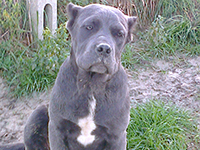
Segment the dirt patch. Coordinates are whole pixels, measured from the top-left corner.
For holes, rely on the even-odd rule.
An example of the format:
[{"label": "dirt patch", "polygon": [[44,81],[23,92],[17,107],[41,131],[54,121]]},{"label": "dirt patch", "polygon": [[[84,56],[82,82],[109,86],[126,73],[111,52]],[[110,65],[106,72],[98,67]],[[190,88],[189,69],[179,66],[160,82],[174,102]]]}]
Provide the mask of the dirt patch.
[{"label": "dirt patch", "polygon": [[23,140],[23,132],[24,126],[28,118],[33,111],[38,106],[43,104],[47,104],[49,101],[49,97],[50,93],[47,92],[38,94],[39,93],[35,93],[31,96],[33,97],[28,97],[20,99],[13,99],[9,97],[7,88],[3,82],[3,81],[0,77],[0,144],[5,144],[18,142],[22,142]]},{"label": "dirt patch", "polygon": [[200,127],[200,56],[195,58],[186,58],[178,61],[173,59],[167,61],[161,60],[156,61],[148,65],[148,67],[140,67],[138,66],[136,71],[131,72],[130,84],[131,90],[131,97],[133,105],[137,103],[149,101],[147,100],[152,99],[156,99],[174,103],[176,106],[189,111],[193,113],[198,119],[199,129]]},{"label": "dirt patch", "polygon": [[[148,66],[141,65],[135,66],[136,70],[132,71],[129,76],[129,83],[131,88],[130,92],[132,101],[132,105],[142,102],[146,102],[150,99],[158,99],[163,100],[167,102],[173,102],[177,106],[192,111],[199,119],[199,125],[200,123],[200,56],[195,58],[187,58],[179,61],[172,59],[167,61],[161,60],[156,61],[152,63],[148,64]],[[0,80],[0,144],[5,144],[23,141],[23,129],[25,124],[28,117],[31,113],[38,105],[45,104],[49,102],[49,92],[39,94],[35,93],[31,98],[14,99],[10,99],[8,94],[7,89],[1,78]]]},{"label": "dirt patch", "polygon": [[169,62],[161,60],[157,61],[153,63],[147,68],[141,68],[136,71],[132,72],[131,87],[132,98],[133,102],[140,102],[140,101],[144,102],[148,100],[153,98],[165,100],[174,102],[178,106],[193,110],[199,111],[200,105],[200,57],[195,58],[179,62],[180,63],[174,64],[173,62]]}]

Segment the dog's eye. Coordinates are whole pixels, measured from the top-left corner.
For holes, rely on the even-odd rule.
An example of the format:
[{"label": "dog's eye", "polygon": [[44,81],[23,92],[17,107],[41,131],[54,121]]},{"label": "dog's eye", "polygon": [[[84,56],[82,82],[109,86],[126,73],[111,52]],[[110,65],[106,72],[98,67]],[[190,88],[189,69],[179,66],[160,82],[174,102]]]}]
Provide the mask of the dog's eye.
[{"label": "dog's eye", "polygon": [[119,31],[117,34],[118,37],[124,37],[124,32],[123,31]]},{"label": "dog's eye", "polygon": [[93,28],[93,26],[91,25],[87,25],[86,28],[88,30],[92,30]]}]

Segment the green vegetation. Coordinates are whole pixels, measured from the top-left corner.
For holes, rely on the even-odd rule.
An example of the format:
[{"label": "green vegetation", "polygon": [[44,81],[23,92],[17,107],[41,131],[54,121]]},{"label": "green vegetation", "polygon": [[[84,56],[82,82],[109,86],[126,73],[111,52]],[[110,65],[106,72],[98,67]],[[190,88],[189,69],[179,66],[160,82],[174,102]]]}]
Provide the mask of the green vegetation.
[{"label": "green vegetation", "polygon": [[172,55],[179,53],[185,53],[189,55],[199,55],[200,53],[200,17],[198,18],[199,20],[195,20],[195,22],[192,22],[186,17],[179,15],[167,19],[161,16],[159,16],[145,32],[139,33],[144,35],[140,35],[139,40],[131,46],[133,46],[137,48],[135,49],[139,49],[139,53],[142,54],[147,53],[146,57],[153,56],[154,58]]},{"label": "green vegetation", "polygon": [[142,32],[137,32],[139,38],[135,41],[137,42],[130,44],[132,45],[127,46],[126,51],[122,56],[123,59],[125,64],[130,64],[125,67],[133,68],[134,63],[138,63],[141,60],[148,60],[148,61],[153,58],[166,58],[169,56],[176,55],[181,53],[192,56],[200,54],[200,16],[197,21],[195,19],[195,23],[190,21],[189,19],[180,15],[176,15],[178,16],[174,16],[171,18],[167,19],[159,15],[148,29]]},{"label": "green vegetation", "polygon": [[[41,91],[51,86],[55,79],[59,67],[69,53],[69,47],[68,32],[64,29],[64,25],[67,20],[66,11],[66,6],[69,1],[58,0],[58,26],[57,37],[52,36],[48,29],[44,33],[45,39],[42,41],[38,40],[34,35],[32,31],[28,16],[26,11],[25,0],[14,2],[11,0],[6,1],[0,0],[0,51],[0,74],[6,79],[8,84],[16,97],[36,91]],[[139,32],[135,33],[135,42],[127,46],[125,51],[122,56],[122,63],[127,68],[132,69],[134,65],[142,60],[149,60],[153,58],[160,58],[179,53],[184,53],[188,55],[199,55],[200,53],[200,2],[199,0],[190,0],[176,1],[168,0],[144,1],[134,0],[125,2],[121,0],[123,11],[128,14],[138,16],[138,24],[136,27]],[[82,6],[86,5],[93,0],[84,0],[80,1],[76,0],[69,0],[74,3]],[[113,3],[109,3],[105,0],[100,3],[117,6],[117,1]]]},{"label": "green vegetation", "polygon": [[23,48],[17,50],[12,47],[8,47],[6,42],[2,42],[1,49],[0,67],[2,68],[2,76],[6,79],[11,88],[12,92],[15,96],[22,96],[33,92],[34,91],[41,91],[47,88],[53,84],[56,78],[58,70],[59,70],[60,66],[69,54],[69,41],[67,41],[68,35],[64,26],[65,25],[61,25],[61,27],[57,29],[57,37],[53,37],[48,29],[45,30],[44,35],[44,41],[37,40],[37,48],[25,47],[24,48],[17,45],[16,48]]},{"label": "green vegetation", "polygon": [[152,100],[143,104],[139,104],[134,108],[131,109],[131,120],[129,126],[127,130],[127,136],[128,140],[127,149],[132,150],[185,150],[189,147],[191,143],[195,143],[192,146],[192,149],[199,149],[194,145],[200,140],[197,125],[194,120],[188,112],[181,110],[172,105],[163,103],[156,100]]},{"label": "green vegetation", "polygon": [[6,79],[9,86],[11,90],[13,95],[18,97],[26,95],[31,93],[34,91],[41,91],[46,89],[54,83],[56,76],[60,66],[66,58],[69,53],[69,41],[65,40],[69,37],[64,24],[60,25],[56,32],[56,37],[52,35],[49,29],[44,30],[44,40],[42,41],[34,38],[34,34],[31,34],[29,27],[28,20],[25,9],[25,5],[23,2],[19,3],[14,3],[10,0],[5,2],[5,5],[3,1],[0,1],[0,18],[2,18],[0,25],[0,30],[1,36],[0,43],[0,74]]},{"label": "green vegetation", "polygon": [[135,35],[135,42],[126,47],[126,52],[122,56],[122,61],[125,66],[131,69],[135,63],[137,63],[143,60],[152,60],[155,58],[167,58],[168,56],[175,55],[182,53],[191,56],[200,54],[200,0],[184,0],[180,1],[166,0],[154,0],[147,1],[133,0],[125,6],[125,12],[134,15],[136,15],[138,18],[137,32],[133,35]]}]

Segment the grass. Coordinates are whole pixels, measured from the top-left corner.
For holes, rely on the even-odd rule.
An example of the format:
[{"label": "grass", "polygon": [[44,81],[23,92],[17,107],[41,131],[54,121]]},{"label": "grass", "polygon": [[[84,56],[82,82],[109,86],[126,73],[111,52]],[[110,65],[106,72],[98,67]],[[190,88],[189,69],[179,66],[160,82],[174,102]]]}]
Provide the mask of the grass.
[{"label": "grass", "polygon": [[[11,88],[15,96],[19,97],[27,93],[31,93],[34,91],[41,91],[51,86],[55,79],[59,67],[69,53],[69,41],[64,40],[68,38],[68,34],[63,25],[67,20],[66,11],[66,6],[69,1],[79,5],[85,5],[90,2],[87,0],[82,1],[74,0],[65,1],[61,0],[58,0],[58,22],[59,30],[56,37],[53,37],[48,30],[44,33],[47,38],[42,41],[38,40],[34,35],[31,30],[29,22],[29,18],[26,12],[24,0],[14,2],[11,0],[6,1],[0,0],[0,43],[0,73],[7,81],[7,83]],[[200,4],[199,0],[185,0],[180,2],[178,1],[167,0],[145,1],[132,0],[127,2],[126,4],[121,1],[123,10],[124,12],[138,16],[138,25],[139,32],[135,33],[135,42],[130,44],[126,47],[126,51],[122,55],[122,64],[127,68],[134,69],[134,64],[143,60],[148,61],[157,58],[167,57],[179,53],[184,53],[188,55],[200,55],[200,19],[199,8]],[[118,1],[114,1],[114,3],[109,5],[116,5]],[[105,1],[102,1],[103,4],[110,4]]]},{"label": "grass", "polygon": [[199,131],[195,122],[194,117],[191,116],[191,114],[176,107],[170,104],[165,104],[162,102],[156,100],[152,100],[146,103],[139,104],[134,108],[131,109],[131,118],[129,126],[127,130],[127,136],[128,140],[127,149],[130,150],[187,150],[191,143],[195,143],[196,141],[196,146],[194,144],[192,148],[196,149],[200,148],[197,146],[200,139]]},{"label": "grass", "polygon": [[135,40],[135,42],[126,47],[126,51],[122,56],[122,63],[123,63],[125,67],[133,68],[134,64],[140,62],[144,60],[146,61],[153,60],[157,58],[167,58],[170,56],[178,55],[180,54],[184,54],[190,56],[198,56],[200,53],[200,16],[198,16],[198,19],[194,21],[193,22],[186,17],[184,17],[181,15],[177,15],[170,18],[168,19],[161,16],[158,16],[158,17],[147,30],[143,31],[139,31],[136,36],[139,38]]},{"label": "grass", "polygon": [[5,79],[7,83],[10,88],[10,95],[17,97],[25,96],[30,94],[35,91],[39,92],[49,88],[54,82],[58,71],[60,66],[69,54],[69,41],[67,40],[69,35],[66,30],[65,24],[60,24],[56,32],[57,36],[53,36],[48,28],[44,32],[44,40],[40,40],[35,37],[31,30],[28,16],[26,12],[25,1],[13,2],[12,0],[6,1],[0,0],[0,63],[0,75]]},{"label": "grass", "polygon": [[3,41],[0,48],[1,52],[0,62],[1,74],[7,81],[8,84],[11,89],[13,96],[21,97],[31,93],[35,91],[39,92],[44,90],[53,85],[57,75],[60,66],[69,54],[69,41],[65,41],[68,37],[66,30],[64,25],[60,25],[62,26],[56,30],[58,36],[54,37],[47,28],[44,33],[44,40],[42,41],[38,40],[37,42],[38,46],[34,48],[26,47],[24,45],[24,49],[13,51],[11,47],[9,47],[8,43]]},{"label": "grass", "polygon": [[177,1],[171,0],[146,0],[142,1],[138,0],[132,0],[131,2],[132,4],[133,14],[137,15],[138,17],[139,24],[141,28],[144,28],[148,26],[160,15],[167,18],[170,18],[176,15],[183,15],[183,16],[191,18],[191,19],[196,18],[197,14],[199,11],[199,1],[193,0],[175,0]]}]

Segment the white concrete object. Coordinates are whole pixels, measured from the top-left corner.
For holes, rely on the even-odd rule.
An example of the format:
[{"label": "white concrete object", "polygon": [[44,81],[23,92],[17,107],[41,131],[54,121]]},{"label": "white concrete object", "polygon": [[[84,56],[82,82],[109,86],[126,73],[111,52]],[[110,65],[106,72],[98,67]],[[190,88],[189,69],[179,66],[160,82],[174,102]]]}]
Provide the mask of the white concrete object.
[{"label": "white concrete object", "polygon": [[35,31],[38,36],[39,39],[43,39],[43,31],[45,27],[48,27],[51,31],[54,34],[57,27],[57,0],[26,0],[27,4],[28,12],[30,16],[33,27],[33,31]]}]

